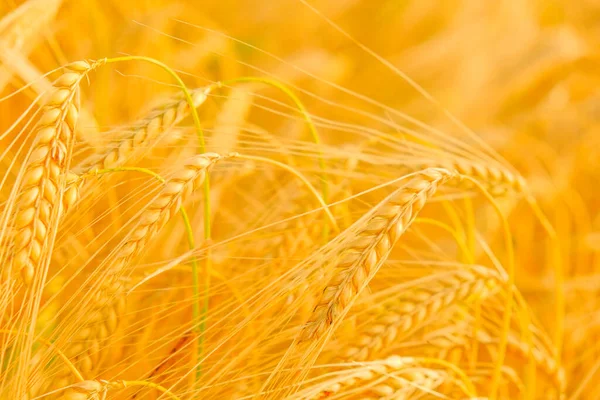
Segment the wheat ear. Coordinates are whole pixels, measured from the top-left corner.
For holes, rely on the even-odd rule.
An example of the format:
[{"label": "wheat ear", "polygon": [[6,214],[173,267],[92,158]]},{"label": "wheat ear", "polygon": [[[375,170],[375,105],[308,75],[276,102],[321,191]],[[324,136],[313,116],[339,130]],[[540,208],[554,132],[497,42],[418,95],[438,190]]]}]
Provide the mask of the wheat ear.
[{"label": "wheat ear", "polygon": [[[122,166],[132,158],[142,149],[148,148],[148,144],[155,140],[190,114],[190,107],[185,98],[179,95],[176,99],[155,108],[146,116],[131,127],[126,129],[127,133],[111,143],[106,151],[91,155],[76,168],[76,173],[86,173],[98,169],[108,169]],[[198,107],[205,102],[210,91],[210,87],[195,90],[191,92],[192,99],[194,106]]]},{"label": "wheat ear", "polygon": [[441,274],[433,280],[429,280],[423,284],[409,289],[399,294],[397,298],[384,304],[384,310],[377,309],[369,316],[365,318],[370,324],[346,349],[342,350],[342,359],[361,361],[369,359],[390,346],[395,341],[423,326],[425,322],[430,321],[452,305],[461,302],[484,298],[500,285],[500,279],[496,271],[483,267],[477,266]]},{"label": "wheat ear", "polygon": [[380,203],[364,218],[356,222],[348,229],[358,232],[336,257],[333,276],[325,288],[308,321],[301,331],[300,341],[319,339],[333,325],[356,297],[375,275],[382,264],[386,260],[394,245],[414,220],[419,212],[441,184],[457,175],[445,169],[431,168],[418,173],[407,183]]},{"label": "wheat ear", "polygon": [[[19,270],[26,286],[31,284],[43,253],[46,239],[52,227],[52,221],[56,221],[62,212],[76,201],[76,185],[72,185],[75,176],[69,174],[65,175],[74,142],[74,134],[79,112],[79,105],[77,100],[79,83],[89,71],[101,64],[82,61],[67,65],[65,73],[54,82],[54,90],[44,108],[40,119],[36,127],[36,134],[32,148],[25,164],[25,169],[17,199],[17,209],[15,218],[14,249],[14,266]],[[54,210],[62,202],[63,207]],[[65,194],[65,186],[69,188]]]}]

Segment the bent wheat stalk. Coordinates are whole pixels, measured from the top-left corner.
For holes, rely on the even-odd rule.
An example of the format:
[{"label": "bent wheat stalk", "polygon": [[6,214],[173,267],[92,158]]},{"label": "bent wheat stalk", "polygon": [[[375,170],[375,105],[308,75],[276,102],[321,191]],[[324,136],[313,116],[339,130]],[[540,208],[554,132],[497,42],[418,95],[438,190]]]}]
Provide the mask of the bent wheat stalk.
[{"label": "bent wheat stalk", "polygon": [[348,229],[358,232],[336,257],[333,276],[325,288],[308,321],[300,332],[299,342],[319,339],[336,323],[359,293],[365,288],[387,258],[400,237],[412,223],[420,211],[437,190],[438,186],[453,178],[459,177],[454,173],[444,169],[431,168],[417,173],[411,180],[380,203],[368,214]]},{"label": "bent wheat stalk", "polygon": [[[47,246],[46,239],[54,221],[58,220],[61,214],[76,201],[76,186],[72,185],[75,179],[73,175],[65,176],[74,142],[74,133],[79,111],[79,105],[77,99],[79,83],[87,73],[98,66],[101,62],[90,63],[86,61],[80,61],[66,66],[66,72],[54,82],[54,91],[45,106],[36,128],[37,132],[33,146],[25,165],[25,169],[18,194],[16,206],[14,241],[14,265],[20,272],[25,285],[30,285],[34,277],[37,268]],[[56,210],[62,201],[63,206]],[[64,189],[68,185],[69,189]]]}]

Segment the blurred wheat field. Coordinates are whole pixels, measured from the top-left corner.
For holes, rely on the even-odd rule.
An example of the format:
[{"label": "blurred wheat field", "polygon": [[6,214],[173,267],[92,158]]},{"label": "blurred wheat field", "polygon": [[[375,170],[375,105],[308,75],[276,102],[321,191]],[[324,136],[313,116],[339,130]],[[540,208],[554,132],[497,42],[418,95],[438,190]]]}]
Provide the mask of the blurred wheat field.
[{"label": "blurred wheat field", "polygon": [[600,222],[598,190],[600,183],[599,51],[600,3],[592,0],[449,0],[278,0],[134,0],[5,0],[0,7],[0,399],[411,399],[521,399],[600,400]]}]

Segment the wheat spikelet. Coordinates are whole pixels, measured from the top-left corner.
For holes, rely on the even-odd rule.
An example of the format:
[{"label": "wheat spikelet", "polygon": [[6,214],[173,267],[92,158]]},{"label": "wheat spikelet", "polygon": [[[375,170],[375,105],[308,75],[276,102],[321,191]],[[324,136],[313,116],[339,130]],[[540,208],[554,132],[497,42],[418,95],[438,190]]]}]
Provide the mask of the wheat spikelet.
[{"label": "wheat spikelet", "polygon": [[[180,170],[167,180],[161,190],[141,214],[137,223],[117,248],[117,254],[109,261],[110,265],[107,275],[103,278],[100,288],[95,292],[86,312],[88,319],[72,340],[76,344],[69,347],[66,352],[69,357],[75,361],[82,372],[86,373],[92,370],[99,360],[100,351],[105,340],[114,333],[118,326],[120,316],[124,313],[125,305],[124,284],[120,277],[128,263],[139,254],[169,220],[174,215],[179,211],[183,202],[195,188],[202,184],[206,177],[208,169],[223,157],[215,153],[206,153],[194,157],[186,161]],[[63,383],[60,379],[52,387],[59,387]]]},{"label": "wheat spikelet", "polygon": [[358,233],[352,241],[345,246],[336,259],[333,277],[326,286],[320,299],[308,321],[302,330],[300,340],[304,341],[319,338],[337,321],[339,316],[356,296],[370,281],[387,258],[393,247],[400,237],[411,224],[427,201],[436,191],[439,185],[457,176],[448,170],[432,168],[422,171],[401,188],[397,190],[380,203],[363,219],[354,224],[350,229],[357,226]]},{"label": "wheat spikelet", "polygon": [[[491,164],[484,164],[471,161],[464,159],[448,162],[442,162],[441,166],[450,170],[455,170],[462,175],[474,178],[490,191],[494,195],[503,195],[507,190],[512,189],[518,192],[522,192],[527,185],[523,177],[514,173],[506,168],[502,168]],[[466,187],[472,186],[472,183],[463,180],[462,185]]]},{"label": "wheat spikelet", "polygon": [[[559,393],[564,393],[566,386],[565,372],[564,367],[556,362],[556,350],[545,332],[539,322],[532,320],[530,324],[522,329],[526,329],[531,337],[531,344],[525,341],[522,333],[509,332],[507,339],[507,352],[522,360],[529,360],[533,359],[538,370],[549,380]],[[498,340],[494,336],[498,334],[499,330],[498,322],[503,305],[498,297],[494,297],[486,304],[484,325],[488,333],[482,330],[478,332],[477,340],[486,347],[492,356],[497,352]],[[491,310],[488,305],[493,306]]]},{"label": "wheat spikelet", "polygon": [[[76,173],[84,173],[103,168],[114,168],[123,165],[142,150],[148,148],[149,144],[186,117],[190,113],[190,108],[185,98],[179,95],[176,99],[155,108],[145,117],[128,129],[126,134],[111,143],[106,151],[92,154],[76,168]],[[204,103],[210,91],[210,87],[195,90],[190,93],[195,108]]]},{"label": "wheat spikelet", "polygon": [[[32,150],[26,162],[16,205],[14,244],[14,266],[19,270],[26,285],[31,283],[44,250],[45,242],[52,223],[58,219],[65,208],[69,208],[76,199],[76,187],[73,183],[75,179],[74,175],[65,175],[74,142],[74,132],[80,108],[76,99],[79,83],[89,71],[100,64],[83,61],[68,65],[65,73],[54,82],[54,90],[44,108],[40,119],[36,127],[36,135]],[[64,206],[63,209],[54,210],[62,200]],[[62,193],[67,183],[69,188],[65,194]],[[59,216],[54,218],[53,213]]]},{"label": "wheat spikelet", "polygon": [[360,361],[368,359],[390,346],[394,341],[399,340],[405,335],[419,328],[426,322],[431,320],[454,304],[471,299],[482,299],[491,293],[499,284],[500,279],[495,271],[484,267],[470,267],[472,268],[458,270],[448,273],[441,274],[433,280],[429,280],[422,285],[403,291],[392,301],[385,303],[384,310],[376,310],[366,320],[371,321],[366,329],[341,353],[344,359]]}]

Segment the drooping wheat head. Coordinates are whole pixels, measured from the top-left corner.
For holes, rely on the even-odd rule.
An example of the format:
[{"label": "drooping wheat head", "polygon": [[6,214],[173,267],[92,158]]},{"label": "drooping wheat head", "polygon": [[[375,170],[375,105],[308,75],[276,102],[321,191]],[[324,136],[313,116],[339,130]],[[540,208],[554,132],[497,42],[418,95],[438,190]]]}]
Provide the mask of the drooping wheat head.
[{"label": "drooping wheat head", "polygon": [[374,276],[400,237],[412,223],[420,211],[439,186],[456,175],[448,170],[440,169],[428,169],[421,172],[379,204],[363,219],[356,222],[357,234],[349,243],[345,243],[342,250],[334,261],[333,276],[323,291],[320,299],[308,321],[302,330],[300,340],[305,341],[321,338],[332,325],[339,321],[340,316]]}]

